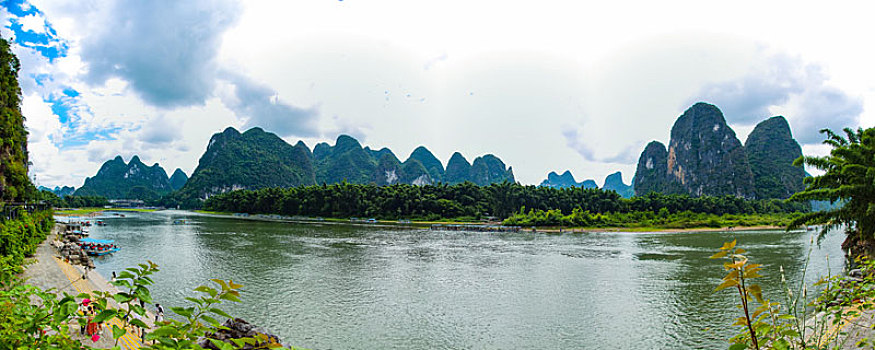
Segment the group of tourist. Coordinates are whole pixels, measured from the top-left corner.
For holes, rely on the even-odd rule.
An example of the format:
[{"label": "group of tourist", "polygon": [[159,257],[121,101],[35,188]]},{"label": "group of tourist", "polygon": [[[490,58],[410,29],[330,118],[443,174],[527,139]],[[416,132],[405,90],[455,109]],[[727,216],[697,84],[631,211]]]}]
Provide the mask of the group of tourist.
[{"label": "group of tourist", "polygon": [[92,338],[93,342],[100,338],[98,334],[102,329],[103,325],[100,323],[93,322],[96,311],[93,304],[92,305],[91,300],[86,298],[80,303],[79,310],[81,314],[87,317],[85,324],[80,324],[80,335],[86,335]]},{"label": "group of tourist", "polygon": [[[80,325],[80,335],[86,335],[96,342],[100,337],[100,333],[103,328],[103,323],[93,322],[99,310],[97,310],[91,300],[86,298],[82,300],[79,306],[79,313],[87,317],[87,321],[84,324]],[[158,303],[156,303],[155,323],[164,322],[164,308]],[[143,341],[145,341],[145,329],[136,325],[132,325],[133,333]],[[135,312],[132,314],[133,318],[142,322],[143,322],[143,317]],[[145,309],[145,302],[141,299],[139,299],[140,306]]]}]

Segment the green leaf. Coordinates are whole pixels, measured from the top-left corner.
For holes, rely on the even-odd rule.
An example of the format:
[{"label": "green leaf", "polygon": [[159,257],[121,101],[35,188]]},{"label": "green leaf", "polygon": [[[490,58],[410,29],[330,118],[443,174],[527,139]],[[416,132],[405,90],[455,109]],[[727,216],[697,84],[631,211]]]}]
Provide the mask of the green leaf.
[{"label": "green leaf", "polygon": [[218,296],[218,292],[214,289],[206,286],[201,285],[194,289],[196,291],[209,294],[212,297],[216,297],[217,294]]},{"label": "green leaf", "polygon": [[721,252],[716,253],[710,257],[710,259],[714,259],[723,258],[727,256],[727,251],[723,250],[719,251]]},{"label": "green leaf", "polygon": [[227,293],[220,296],[220,299],[236,302],[240,302],[240,299],[235,295],[231,293]]},{"label": "green leaf", "polygon": [[123,287],[132,288],[132,286],[129,281],[125,280],[117,279],[116,281],[110,282],[113,285],[119,287]]},{"label": "green leaf", "polygon": [[222,342],[222,341],[210,338],[207,339],[217,348],[222,349],[223,349],[225,344],[227,343]]},{"label": "green leaf", "polygon": [[145,315],[146,313],[145,309],[139,305],[137,304],[132,304],[131,307],[131,309],[135,314],[140,315]]},{"label": "green leaf", "polygon": [[231,318],[231,316],[227,313],[220,309],[216,308],[210,308],[209,311],[213,313],[227,318]]},{"label": "green leaf", "polygon": [[98,323],[102,323],[109,319],[113,317],[117,314],[117,310],[103,310],[94,318],[93,322]]},{"label": "green leaf", "polygon": [[177,329],[171,326],[165,326],[167,325],[154,329],[148,334],[154,337],[152,338],[163,337],[179,337],[180,333]]},{"label": "green leaf", "polygon": [[207,315],[201,315],[200,318],[205,321],[209,324],[213,326],[215,326],[219,325],[219,322],[213,318]]},{"label": "green leaf", "polygon": [[762,291],[760,286],[756,284],[752,284],[748,288],[749,293],[755,297],[758,302],[763,303],[764,303],[764,301],[762,295]]},{"label": "green leaf", "polygon": [[202,307],[204,302],[202,300],[190,297],[185,297],[184,299],[192,302]]},{"label": "green leaf", "polygon": [[749,347],[745,344],[741,343],[737,343],[732,345],[727,349],[730,350],[744,350],[748,348]]},{"label": "green leaf", "polygon": [[139,287],[135,290],[134,294],[136,297],[146,303],[151,303],[152,301],[151,294],[147,288],[143,287]]},{"label": "green leaf", "polygon": [[219,284],[222,288],[222,290],[228,290],[230,289],[228,285],[224,280],[218,279],[211,279],[212,282]]},{"label": "green leaf", "polygon": [[726,288],[733,287],[738,285],[738,281],[733,279],[730,279],[725,281],[719,285],[715,288],[715,291],[719,291]]},{"label": "green leaf", "polygon": [[181,316],[186,317],[190,317],[193,313],[193,308],[172,307],[170,309],[175,313]]},{"label": "green leaf", "polygon": [[790,344],[787,340],[782,338],[774,342],[773,343],[772,345],[774,350],[789,350],[790,348]]},{"label": "green leaf", "polygon": [[113,299],[120,304],[123,304],[128,302],[132,300],[134,298],[130,297],[127,293],[118,293],[114,295],[113,294]]},{"label": "green leaf", "polygon": [[121,328],[114,324],[112,327],[113,338],[116,339],[118,339],[125,335],[127,331],[125,329]]},{"label": "green leaf", "polygon": [[142,320],[138,319],[135,318],[130,321],[130,324],[137,326],[144,329],[148,329],[149,328]]}]

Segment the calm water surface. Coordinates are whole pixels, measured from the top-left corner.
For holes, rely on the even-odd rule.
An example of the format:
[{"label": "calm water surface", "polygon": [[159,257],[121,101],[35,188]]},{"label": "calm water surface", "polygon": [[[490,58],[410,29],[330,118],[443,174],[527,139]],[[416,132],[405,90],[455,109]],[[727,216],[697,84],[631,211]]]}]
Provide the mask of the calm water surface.
[{"label": "calm water surface", "polygon": [[[713,233],[607,233],[550,235],[525,233],[489,234],[334,225],[271,223],[209,217],[177,211],[106,216],[107,227],[92,227],[92,238],[114,239],[123,249],[112,256],[96,260],[97,270],[105,276],[150,259],[161,266],[152,292],[156,301],[168,305],[184,305],[193,288],[212,278],[231,279],[244,285],[243,305],[225,306],[229,311],[274,332],[290,345],[315,349],[498,349],[521,348],[573,349],[726,349],[725,339],[732,332],[727,325],[737,316],[732,292],[712,292],[723,275],[721,262],[707,259],[724,242],[737,238],[753,260],[764,264],[767,277],[763,285],[776,285],[780,278],[778,268],[783,265],[790,280],[798,280],[810,245],[810,233],[774,231]],[[829,234],[819,248],[815,244],[809,268],[809,276],[840,272],[843,264],[840,246],[843,234]],[[174,219],[189,219],[188,225],[172,225]]]}]

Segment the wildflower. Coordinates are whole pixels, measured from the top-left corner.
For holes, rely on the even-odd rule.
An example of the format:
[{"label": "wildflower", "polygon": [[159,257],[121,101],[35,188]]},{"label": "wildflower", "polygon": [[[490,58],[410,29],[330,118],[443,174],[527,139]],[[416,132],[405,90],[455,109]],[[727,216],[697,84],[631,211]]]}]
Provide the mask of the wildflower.
[{"label": "wildflower", "polygon": [[82,305],[84,306],[88,306],[90,304],[91,300],[87,298],[86,298],[82,300]]},{"label": "wildflower", "polygon": [[96,342],[100,339],[100,335],[98,334],[93,334],[91,338],[92,342]]}]

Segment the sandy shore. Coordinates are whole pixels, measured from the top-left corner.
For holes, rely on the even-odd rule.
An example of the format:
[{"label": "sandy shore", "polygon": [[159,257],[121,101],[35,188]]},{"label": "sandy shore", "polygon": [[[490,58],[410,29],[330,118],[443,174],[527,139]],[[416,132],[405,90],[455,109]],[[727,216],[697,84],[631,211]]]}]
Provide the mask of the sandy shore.
[{"label": "sandy shore", "polygon": [[[53,289],[63,293],[74,295],[96,291],[118,292],[115,286],[111,285],[102,275],[93,270],[88,272],[87,278],[83,279],[85,272],[81,266],[74,266],[61,259],[51,243],[57,236],[60,225],[56,225],[52,233],[38,248],[36,253],[27,266],[22,276],[30,284],[45,289]],[[115,344],[110,328],[114,324],[121,326],[118,320],[111,320],[102,331],[100,340],[94,342],[86,336],[78,334],[78,326],[70,327],[76,330],[74,336],[81,340],[86,345],[99,348],[112,348]],[[120,339],[119,344],[123,349],[134,350],[139,349],[142,344],[130,331]],[[146,322],[150,327],[155,316],[147,312]],[[118,304],[110,300],[111,307],[119,308]]]}]

